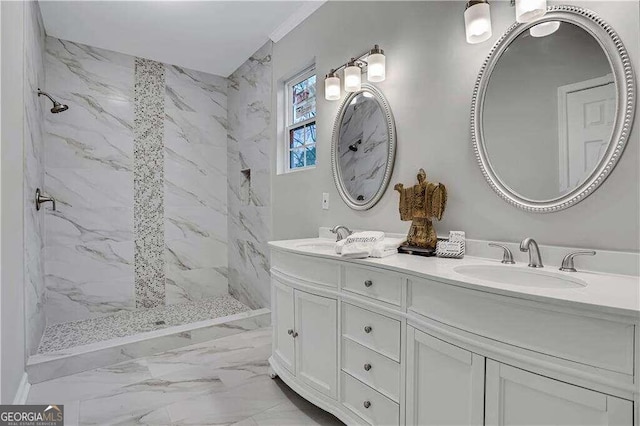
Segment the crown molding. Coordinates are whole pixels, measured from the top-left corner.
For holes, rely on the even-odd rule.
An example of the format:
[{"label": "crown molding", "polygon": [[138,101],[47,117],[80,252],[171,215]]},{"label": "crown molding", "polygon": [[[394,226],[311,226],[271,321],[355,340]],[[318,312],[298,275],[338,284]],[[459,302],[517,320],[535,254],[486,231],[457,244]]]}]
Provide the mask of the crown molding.
[{"label": "crown molding", "polygon": [[274,43],[276,43],[289,33],[324,4],[328,0],[312,0],[304,2],[296,12],[291,15],[270,34],[269,37]]}]

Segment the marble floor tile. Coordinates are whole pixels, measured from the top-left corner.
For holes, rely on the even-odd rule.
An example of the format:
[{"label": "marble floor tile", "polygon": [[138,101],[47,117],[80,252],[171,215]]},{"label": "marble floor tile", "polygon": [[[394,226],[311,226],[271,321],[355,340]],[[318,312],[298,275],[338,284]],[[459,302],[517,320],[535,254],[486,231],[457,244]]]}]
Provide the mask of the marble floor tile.
[{"label": "marble floor tile", "polygon": [[271,328],[262,328],[207,342],[167,351],[162,353],[41,383],[32,387],[29,397],[29,403],[47,403],[50,397],[64,402],[69,425],[232,425],[240,426],[285,425],[342,425],[339,420],[310,403],[290,390],[280,379],[273,380],[268,377],[268,358],[271,352]]},{"label": "marble floor tile", "polygon": [[110,366],[87,371],[39,383],[31,386],[28,400],[28,404],[41,404],[58,403],[65,404],[70,401],[72,402],[99,396],[116,390],[123,386],[153,378],[143,359],[124,362]]}]

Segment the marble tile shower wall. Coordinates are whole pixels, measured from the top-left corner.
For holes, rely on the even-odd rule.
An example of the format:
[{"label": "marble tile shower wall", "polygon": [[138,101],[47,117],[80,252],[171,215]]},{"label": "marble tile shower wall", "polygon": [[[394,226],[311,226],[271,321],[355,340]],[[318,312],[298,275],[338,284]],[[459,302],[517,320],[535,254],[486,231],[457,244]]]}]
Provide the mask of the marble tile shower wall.
[{"label": "marble tile shower wall", "polygon": [[27,83],[24,89],[25,111],[24,132],[25,144],[24,148],[25,164],[24,194],[25,196],[24,213],[25,263],[25,310],[27,331],[26,336],[27,354],[33,354],[36,350],[46,324],[45,317],[45,290],[43,261],[44,235],[44,214],[35,210],[34,195],[36,188],[44,188],[44,163],[43,124],[45,100],[36,96],[37,89],[44,86],[45,73],[44,62],[45,31],[37,2],[25,2],[25,49],[24,65]]},{"label": "marble tile shower wall", "polygon": [[[101,316],[137,308],[134,278],[134,91],[135,57],[53,38],[47,36],[45,58],[46,86],[60,101],[69,105],[69,110],[60,114],[45,114],[45,189],[58,200],[58,211],[45,213],[45,280],[47,291],[46,313],[48,324]],[[222,162],[215,150],[226,145],[226,79],[165,65],[164,158],[164,253],[166,283],[159,283],[167,303],[176,303],[226,293],[226,184],[226,156]]]},{"label": "marble tile shower wall", "polygon": [[189,70],[175,66],[166,66],[165,116],[165,237],[166,297],[169,304],[184,302],[228,293],[227,264],[227,162],[226,156],[227,134],[227,78]]},{"label": "marble tile shower wall", "polygon": [[45,185],[47,192],[57,199],[58,210],[46,212],[45,266],[47,294],[46,312],[48,324],[88,318],[135,308],[134,289],[133,180],[133,95],[134,57],[47,37],[45,63],[47,89],[61,102],[70,106],[64,113],[45,115]]},{"label": "marble tile shower wall", "polygon": [[269,41],[253,55],[229,77],[228,108],[229,128],[227,149],[228,156],[229,256],[229,291],[240,300],[253,308],[269,306],[270,296],[270,264],[268,242],[271,236],[270,201],[270,167],[269,152],[272,141],[271,124],[272,63],[271,58],[273,44]]}]

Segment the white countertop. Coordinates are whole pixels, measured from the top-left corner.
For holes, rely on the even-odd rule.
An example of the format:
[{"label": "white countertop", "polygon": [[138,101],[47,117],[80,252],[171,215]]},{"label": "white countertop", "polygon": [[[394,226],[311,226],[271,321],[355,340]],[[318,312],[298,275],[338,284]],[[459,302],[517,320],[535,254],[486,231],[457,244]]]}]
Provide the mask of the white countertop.
[{"label": "white countertop", "polygon": [[592,272],[561,272],[555,267],[544,268],[541,272],[582,280],[588,284],[584,287],[570,288],[543,288],[518,285],[504,284],[463,275],[455,271],[455,267],[465,265],[495,265],[506,268],[528,268],[527,264],[503,265],[497,260],[467,256],[462,259],[451,259],[398,254],[380,259],[369,258],[365,259],[346,259],[335,253],[334,249],[327,247],[299,247],[306,244],[328,244],[336,241],[322,238],[275,241],[268,243],[273,250],[288,252],[342,261],[354,264],[373,266],[400,273],[473,289],[507,296],[565,306],[591,310],[597,312],[630,316],[640,320],[640,278],[636,276],[620,275]]}]

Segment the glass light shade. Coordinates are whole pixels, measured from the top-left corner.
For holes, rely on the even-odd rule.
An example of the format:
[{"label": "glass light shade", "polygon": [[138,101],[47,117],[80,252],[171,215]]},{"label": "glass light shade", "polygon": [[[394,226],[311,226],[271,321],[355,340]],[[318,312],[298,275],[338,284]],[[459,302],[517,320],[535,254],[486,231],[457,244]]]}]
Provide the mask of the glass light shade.
[{"label": "glass light shade", "polygon": [[530,30],[531,36],[536,37],[544,37],[549,35],[553,33],[559,29],[560,25],[560,21],[550,21],[546,22],[533,26]]},{"label": "glass light shade", "polygon": [[361,90],[361,70],[357,65],[352,65],[344,68],[344,90],[347,92],[355,92]]},{"label": "glass light shade", "polygon": [[376,53],[368,56],[367,61],[368,64],[367,69],[367,77],[368,81],[373,82],[380,82],[385,80],[386,76],[386,58],[384,54],[380,53]]},{"label": "glass light shade", "polygon": [[325,77],[325,100],[336,100],[340,99],[341,94],[340,81],[339,77],[335,76]]},{"label": "glass light shade", "polygon": [[468,43],[475,44],[483,42],[489,39],[492,35],[490,11],[490,5],[487,3],[476,3],[465,10],[464,14],[466,37]]},{"label": "glass light shade", "polygon": [[520,23],[525,23],[530,22],[546,14],[547,8],[547,0],[515,0],[516,16],[516,21]]}]

